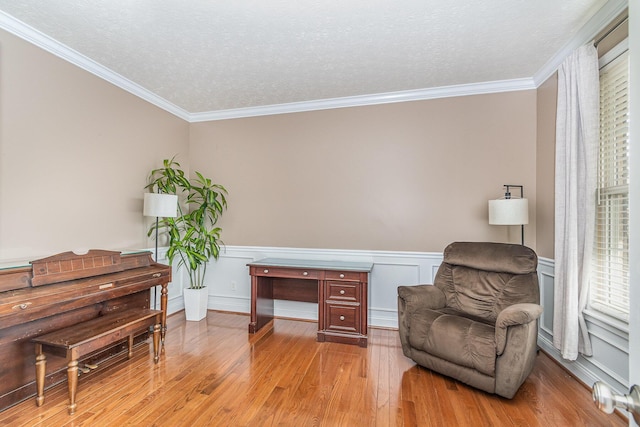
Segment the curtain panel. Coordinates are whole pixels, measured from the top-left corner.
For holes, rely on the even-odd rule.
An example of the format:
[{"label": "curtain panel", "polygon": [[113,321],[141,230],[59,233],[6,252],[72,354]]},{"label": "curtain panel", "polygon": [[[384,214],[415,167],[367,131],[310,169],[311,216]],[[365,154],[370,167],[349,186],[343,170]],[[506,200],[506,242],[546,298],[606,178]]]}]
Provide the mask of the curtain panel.
[{"label": "curtain panel", "polygon": [[566,360],[575,360],[580,352],[587,356],[592,355],[591,344],[582,312],[587,305],[591,258],[593,247],[595,219],[595,198],[597,179],[597,160],[599,140],[599,81],[598,56],[595,46],[581,46],[565,60],[558,70],[558,92],[556,134],[555,197],[555,261],[556,269],[554,299],[553,343]]}]

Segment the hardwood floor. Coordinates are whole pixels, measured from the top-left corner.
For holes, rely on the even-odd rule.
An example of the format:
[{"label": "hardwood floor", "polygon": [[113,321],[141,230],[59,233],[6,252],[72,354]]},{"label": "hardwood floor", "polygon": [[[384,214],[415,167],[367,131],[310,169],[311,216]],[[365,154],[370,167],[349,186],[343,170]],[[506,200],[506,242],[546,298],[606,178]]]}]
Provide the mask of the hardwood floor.
[{"label": "hardwood floor", "polygon": [[542,352],[538,355],[534,370],[512,401],[481,392],[417,366],[402,354],[397,331],[371,328],[368,348],[340,344],[315,342],[316,323],[276,319],[272,330],[251,336],[247,332],[249,316],[209,311],[207,321],[185,322],[183,312],[170,316],[165,351],[157,365],[153,363],[150,343],[136,347],[133,358],[81,376],[79,380],[76,415],[68,416],[66,382],[46,391],[44,406],[37,408],[32,398],[0,413],[0,425],[25,426],[362,426],[627,426],[620,417],[599,412],[592,403],[589,391],[566,373]]}]

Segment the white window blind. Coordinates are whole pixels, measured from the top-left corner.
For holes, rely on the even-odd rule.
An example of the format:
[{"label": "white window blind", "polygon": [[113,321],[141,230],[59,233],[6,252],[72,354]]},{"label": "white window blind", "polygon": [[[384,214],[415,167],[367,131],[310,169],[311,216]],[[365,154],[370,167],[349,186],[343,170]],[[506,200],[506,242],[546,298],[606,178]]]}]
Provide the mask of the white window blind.
[{"label": "white window blind", "polygon": [[600,311],[624,321],[628,321],[629,315],[629,196],[629,92],[628,88],[629,74],[628,50],[601,69],[600,74],[600,140],[598,182],[594,249],[590,291],[590,308]]}]

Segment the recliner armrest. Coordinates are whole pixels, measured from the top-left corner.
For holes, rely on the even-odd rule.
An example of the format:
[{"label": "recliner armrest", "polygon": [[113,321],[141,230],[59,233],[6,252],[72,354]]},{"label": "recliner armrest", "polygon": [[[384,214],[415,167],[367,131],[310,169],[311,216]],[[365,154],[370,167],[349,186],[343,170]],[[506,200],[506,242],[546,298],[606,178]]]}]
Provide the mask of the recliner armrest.
[{"label": "recliner armrest", "polygon": [[415,312],[416,310],[421,308],[436,309],[445,307],[446,303],[446,299],[444,294],[438,287],[431,285],[416,285],[412,286],[398,286],[398,295],[405,303],[406,309],[410,312]]},{"label": "recliner armrest", "polygon": [[506,344],[507,330],[509,326],[522,325],[535,321],[539,318],[543,310],[541,306],[537,304],[527,303],[521,303],[519,304],[515,304],[506,308],[500,312],[496,320],[495,329],[496,351],[498,356],[502,354]]}]

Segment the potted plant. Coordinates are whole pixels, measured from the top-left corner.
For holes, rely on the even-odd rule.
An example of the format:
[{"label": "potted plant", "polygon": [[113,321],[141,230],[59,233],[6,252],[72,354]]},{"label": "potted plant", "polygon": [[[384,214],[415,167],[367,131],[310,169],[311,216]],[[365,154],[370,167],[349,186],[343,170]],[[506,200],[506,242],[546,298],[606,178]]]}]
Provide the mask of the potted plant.
[{"label": "potted plant", "polygon": [[[179,267],[184,265],[189,275],[189,287],[184,290],[186,320],[202,320],[206,315],[208,293],[204,281],[208,263],[211,258],[218,259],[222,242],[220,236],[221,228],[216,225],[220,216],[227,206],[226,197],[227,191],[222,185],[215,184],[196,170],[194,179],[188,179],[175,158],[163,160],[163,167],[151,171],[146,188],[151,191],[178,195],[179,200],[177,218],[162,218],[156,225],[167,233],[169,241],[167,255],[170,266],[177,257]],[[152,224],[148,232],[149,237],[155,230],[156,224]],[[197,310],[193,314],[192,309]]]}]

